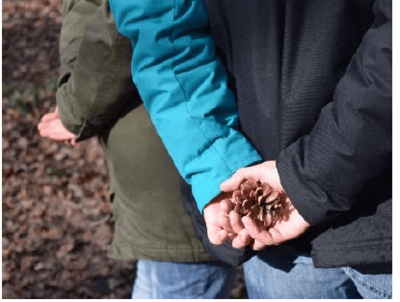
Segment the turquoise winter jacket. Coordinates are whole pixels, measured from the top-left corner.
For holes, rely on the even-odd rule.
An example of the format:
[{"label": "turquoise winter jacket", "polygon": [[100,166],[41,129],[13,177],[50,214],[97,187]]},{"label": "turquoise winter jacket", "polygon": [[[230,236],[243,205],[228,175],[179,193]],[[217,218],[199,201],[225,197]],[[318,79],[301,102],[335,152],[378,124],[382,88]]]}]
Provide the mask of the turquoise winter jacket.
[{"label": "turquoise winter jacket", "polygon": [[191,186],[200,211],[202,211],[205,205],[220,193],[219,185],[240,168],[261,160],[260,156],[253,146],[239,130],[238,112],[235,96],[227,87],[227,74],[222,64],[216,56],[214,42],[211,36],[208,20],[208,14],[202,0],[109,0],[119,33],[131,39],[134,51],[132,59],[132,76],[154,125],[181,175]]}]

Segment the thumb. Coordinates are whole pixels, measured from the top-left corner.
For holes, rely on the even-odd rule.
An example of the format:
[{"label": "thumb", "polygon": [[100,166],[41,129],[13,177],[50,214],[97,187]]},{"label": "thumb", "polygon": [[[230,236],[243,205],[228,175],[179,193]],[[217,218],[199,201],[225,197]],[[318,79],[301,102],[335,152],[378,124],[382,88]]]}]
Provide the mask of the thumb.
[{"label": "thumb", "polygon": [[220,186],[220,190],[224,192],[230,192],[235,190],[239,188],[240,184],[246,179],[249,173],[248,174],[248,169],[244,168],[242,168],[232,175],[232,177],[224,181]]}]

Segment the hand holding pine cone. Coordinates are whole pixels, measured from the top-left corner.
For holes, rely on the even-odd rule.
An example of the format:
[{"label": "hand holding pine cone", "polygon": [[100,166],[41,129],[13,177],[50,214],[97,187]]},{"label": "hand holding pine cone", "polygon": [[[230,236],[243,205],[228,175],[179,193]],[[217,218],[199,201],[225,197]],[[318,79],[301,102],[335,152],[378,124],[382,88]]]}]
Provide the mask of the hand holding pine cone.
[{"label": "hand holding pine cone", "polygon": [[282,192],[274,190],[268,183],[262,183],[251,178],[249,178],[240,185],[239,189],[234,191],[232,195],[231,201],[234,206],[234,211],[238,212],[242,216],[246,215],[250,216],[257,221],[261,223],[266,227],[269,227],[283,216],[283,212],[285,207],[285,203],[286,196]]}]

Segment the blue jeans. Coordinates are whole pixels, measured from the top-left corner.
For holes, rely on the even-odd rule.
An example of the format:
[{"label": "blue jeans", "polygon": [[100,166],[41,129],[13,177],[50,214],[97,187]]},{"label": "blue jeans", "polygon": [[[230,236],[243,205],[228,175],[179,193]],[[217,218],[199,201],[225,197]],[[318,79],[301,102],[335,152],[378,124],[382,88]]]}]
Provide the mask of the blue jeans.
[{"label": "blue jeans", "polygon": [[137,264],[137,270],[135,282],[132,295],[132,299],[172,299],[199,298],[203,299],[224,298],[230,298],[232,289],[236,282],[236,271],[235,267],[217,261],[203,262],[178,263],[157,261],[139,260]]},{"label": "blue jeans", "polygon": [[338,268],[315,268],[311,258],[303,255],[299,256],[287,250],[284,246],[272,248],[250,259],[243,265],[244,269],[244,275],[248,297],[251,299],[322,299],[351,299],[364,298],[369,299],[392,298],[392,274],[363,274],[353,268],[348,267]]}]

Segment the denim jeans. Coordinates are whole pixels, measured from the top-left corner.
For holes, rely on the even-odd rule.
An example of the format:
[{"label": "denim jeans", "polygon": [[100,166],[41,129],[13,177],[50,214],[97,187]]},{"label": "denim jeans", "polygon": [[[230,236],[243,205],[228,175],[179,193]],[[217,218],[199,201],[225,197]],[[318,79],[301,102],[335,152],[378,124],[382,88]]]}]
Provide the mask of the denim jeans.
[{"label": "denim jeans", "polygon": [[315,268],[310,257],[303,255],[299,256],[285,250],[284,245],[278,248],[274,247],[274,252],[266,251],[250,259],[243,265],[244,269],[244,275],[248,297],[251,299],[325,299],[350,299],[365,298],[367,299],[392,298],[392,274],[370,274],[362,273],[355,269],[349,267],[337,268]]},{"label": "denim jeans", "polygon": [[137,270],[135,282],[132,295],[132,299],[174,299],[197,298],[205,299],[222,298],[230,298],[232,289],[236,281],[236,271],[235,267],[217,261],[203,262],[178,263],[157,261],[139,260],[137,264]]}]

